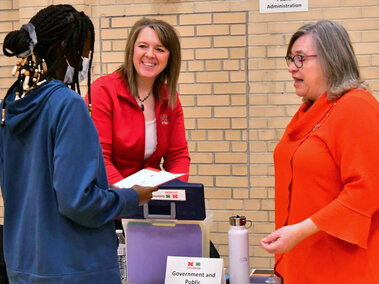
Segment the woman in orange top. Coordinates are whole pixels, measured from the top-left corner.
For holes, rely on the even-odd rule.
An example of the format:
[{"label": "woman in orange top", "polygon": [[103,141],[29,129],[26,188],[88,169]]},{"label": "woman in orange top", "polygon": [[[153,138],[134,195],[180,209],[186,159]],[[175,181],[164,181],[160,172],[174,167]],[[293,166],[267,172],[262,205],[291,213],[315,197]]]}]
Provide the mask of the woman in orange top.
[{"label": "woman in orange top", "polygon": [[292,36],[287,51],[288,69],[292,76],[297,95],[303,98],[303,103],[287,127],[285,132],[274,153],[275,170],[276,224],[276,231],[261,240],[262,247],[269,252],[276,254],[275,274],[284,280],[284,284],[321,283],[379,283],[379,176],[377,172],[379,161],[379,105],[375,98],[370,94],[360,78],[357,62],[348,34],[342,26],[330,21],[321,21],[314,24],[309,24],[302,27]]}]

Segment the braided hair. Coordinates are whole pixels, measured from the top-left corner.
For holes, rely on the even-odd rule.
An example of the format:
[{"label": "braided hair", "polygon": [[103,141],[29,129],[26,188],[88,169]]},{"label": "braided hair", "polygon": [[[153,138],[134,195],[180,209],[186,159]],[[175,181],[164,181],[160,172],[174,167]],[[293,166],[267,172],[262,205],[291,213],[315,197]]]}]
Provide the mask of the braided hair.
[{"label": "braided hair", "polygon": [[[18,78],[8,92],[7,95],[14,86],[18,86],[16,93],[20,96],[37,87],[43,83],[55,78],[58,69],[64,61],[67,53],[71,56],[74,62],[75,69],[73,81],[70,85],[71,89],[76,90],[80,94],[77,66],[81,59],[85,40],[90,34],[91,38],[91,48],[89,65],[92,66],[95,36],[94,27],[92,21],[83,12],[79,12],[70,5],[51,5],[39,11],[36,15],[32,17],[29,23],[34,27],[37,40],[35,46],[30,47],[31,39],[30,32],[23,27],[19,30],[8,33],[4,40],[3,49],[4,56],[16,56],[22,58],[15,67],[14,73],[18,73]],[[88,92],[90,97],[91,68],[89,67],[88,78]],[[28,76],[34,76],[32,80],[26,79],[25,71]],[[2,108],[5,109],[5,100]]]}]

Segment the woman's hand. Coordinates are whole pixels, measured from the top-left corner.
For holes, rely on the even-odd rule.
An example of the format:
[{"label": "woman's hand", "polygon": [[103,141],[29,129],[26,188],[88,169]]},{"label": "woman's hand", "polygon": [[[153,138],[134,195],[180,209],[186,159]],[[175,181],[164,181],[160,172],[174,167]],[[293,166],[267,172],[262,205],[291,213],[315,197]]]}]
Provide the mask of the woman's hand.
[{"label": "woman's hand", "polygon": [[139,197],[139,205],[142,205],[146,203],[152,198],[152,194],[153,192],[158,190],[158,188],[157,186],[153,187],[146,187],[138,185],[134,185],[132,188],[136,191]]},{"label": "woman's hand", "polygon": [[285,226],[277,230],[264,238],[260,242],[261,246],[269,253],[284,253],[289,251],[308,236],[312,235],[320,230],[312,220],[309,218],[302,222],[292,225]]}]

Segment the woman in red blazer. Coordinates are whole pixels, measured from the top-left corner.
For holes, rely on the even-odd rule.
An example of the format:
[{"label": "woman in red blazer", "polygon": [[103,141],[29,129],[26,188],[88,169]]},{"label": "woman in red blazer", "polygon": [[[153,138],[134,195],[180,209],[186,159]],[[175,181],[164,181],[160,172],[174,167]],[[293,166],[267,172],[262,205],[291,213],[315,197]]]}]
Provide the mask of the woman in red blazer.
[{"label": "woman in red blazer", "polygon": [[309,24],[302,27],[292,36],[287,51],[288,70],[292,76],[297,96],[303,97],[303,103],[288,125],[283,136],[274,152],[275,174],[276,231],[261,240],[262,247],[271,253],[276,253],[275,273],[283,279],[285,284],[336,283],[379,283],[379,177],[377,173],[379,158],[377,151],[379,147],[379,105],[376,99],[370,94],[360,78],[357,62],[348,34],[342,26],[330,21],[321,21],[314,24]]},{"label": "woman in red blazer", "polygon": [[162,165],[165,170],[174,173],[185,173],[182,179],[187,182],[190,162],[185,130],[182,107],[176,89],[180,69],[181,53],[179,39],[173,27],[165,22],[160,20],[144,18],[134,24],[129,34],[125,52],[125,60],[121,67],[115,72],[97,79],[91,86],[92,98],[86,97],[92,107],[92,118],[98,130],[99,136],[103,151],[109,183],[113,184],[134,173],[144,168],[150,167],[160,169]]}]

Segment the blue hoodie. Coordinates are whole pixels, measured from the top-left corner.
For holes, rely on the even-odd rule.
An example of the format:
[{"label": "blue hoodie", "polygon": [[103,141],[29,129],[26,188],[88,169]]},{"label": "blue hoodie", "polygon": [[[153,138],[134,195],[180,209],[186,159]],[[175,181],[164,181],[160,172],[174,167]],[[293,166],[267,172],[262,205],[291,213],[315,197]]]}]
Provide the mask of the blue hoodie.
[{"label": "blue hoodie", "polygon": [[108,185],[102,153],[97,132],[82,98],[60,81],[54,80],[28,94],[16,101],[14,92],[7,97],[6,106],[5,127],[0,127],[0,177],[5,209],[4,214],[4,252],[10,283],[67,283],[72,284],[121,283],[117,259],[117,244],[113,219],[117,217],[125,217],[137,210],[139,198],[133,189],[108,189]]}]

